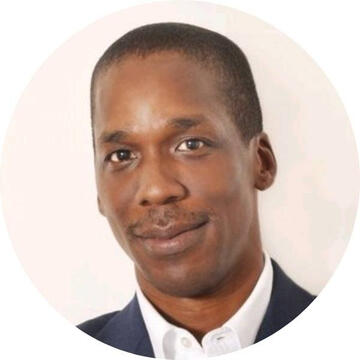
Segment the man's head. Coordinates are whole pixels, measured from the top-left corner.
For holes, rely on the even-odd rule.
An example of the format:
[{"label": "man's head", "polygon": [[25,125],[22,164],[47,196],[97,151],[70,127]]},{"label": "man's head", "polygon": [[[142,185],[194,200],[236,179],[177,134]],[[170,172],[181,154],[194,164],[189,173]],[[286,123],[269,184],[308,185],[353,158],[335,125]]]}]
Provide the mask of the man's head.
[{"label": "man's head", "polygon": [[249,269],[261,252],[257,211],[256,190],[270,187],[275,175],[276,163],[266,135],[262,133],[261,112],[249,65],[240,49],[228,39],[216,33],[190,25],[169,23],[149,25],[132,31],[114,43],[100,59],[94,71],[92,82],[92,116],[99,209],[108,220],[117,240],[134,262],[139,282],[153,287],[162,292],[177,296],[197,296],[214,290]]},{"label": "man's head", "polygon": [[134,56],[144,58],[152,54],[162,52],[176,52],[200,64],[216,75],[217,83],[219,90],[219,95],[226,106],[230,116],[236,124],[246,142],[262,130],[262,114],[252,74],[246,57],[237,45],[224,36],[212,31],[192,25],[177,23],[160,23],[143,26],[127,33],[112,44],[105,52],[96,64],[91,81],[91,117],[94,122],[94,111],[95,103],[94,99],[97,80],[111,66],[124,61],[127,57]]}]

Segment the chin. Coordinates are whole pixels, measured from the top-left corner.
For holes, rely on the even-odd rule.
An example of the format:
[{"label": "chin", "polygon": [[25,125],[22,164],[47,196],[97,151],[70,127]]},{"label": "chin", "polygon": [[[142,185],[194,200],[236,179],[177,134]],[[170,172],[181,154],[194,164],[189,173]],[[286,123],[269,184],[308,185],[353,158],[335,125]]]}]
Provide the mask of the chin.
[{"label": "chin", "polygon": [[187,298],[191,298],[198,297],[204,295],[209,292],[207,287],[201,286],[202,284],[177,283],[176,283],[173,282],[165,284],[166,283],[157,284],[153,284],[159,291],[165,294],[175,297]]},{"label": "chin", "polygon": [[198,297],[212,293],[217,287],[221,281],[210,272],[205,271],[204,273],[197,272],[189,274],[174,274],[171,272],[165,272],[166,277],[152,277],[147,276],[147,281],[160,292],[175,297]]}]

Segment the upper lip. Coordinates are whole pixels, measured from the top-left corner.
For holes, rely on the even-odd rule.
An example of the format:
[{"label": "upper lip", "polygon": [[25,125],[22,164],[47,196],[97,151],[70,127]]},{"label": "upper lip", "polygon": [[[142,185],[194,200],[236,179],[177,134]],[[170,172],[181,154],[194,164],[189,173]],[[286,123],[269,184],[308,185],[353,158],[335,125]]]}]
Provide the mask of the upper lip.
[{"label": "upper lip", "polygon": [[149,228],[138,231],[134,231],[134,235],[139,238],[146,239],[170,239],[175,237],[185,232],[196,229],[203,225],[208,221],[197,222],[199,223],[173,224],[170,225],[165,228],[163,227],[153,226]]}]

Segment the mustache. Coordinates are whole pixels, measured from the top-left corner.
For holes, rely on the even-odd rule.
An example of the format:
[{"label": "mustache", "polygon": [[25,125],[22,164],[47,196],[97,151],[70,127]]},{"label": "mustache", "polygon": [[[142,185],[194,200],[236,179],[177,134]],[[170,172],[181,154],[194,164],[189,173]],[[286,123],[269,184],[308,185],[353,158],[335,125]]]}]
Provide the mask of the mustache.
[{"label": "mustache", "polygon": [[175,206],[164,208],[150,208],[146,214],[135,222],[129,225],[126,231],[128,235],[138,237],[158,229],[170,229],[176,227],[183,228],[197,226],[205,223],[209,221],[211,216],[208,211],[189,211],[174,205]]}]

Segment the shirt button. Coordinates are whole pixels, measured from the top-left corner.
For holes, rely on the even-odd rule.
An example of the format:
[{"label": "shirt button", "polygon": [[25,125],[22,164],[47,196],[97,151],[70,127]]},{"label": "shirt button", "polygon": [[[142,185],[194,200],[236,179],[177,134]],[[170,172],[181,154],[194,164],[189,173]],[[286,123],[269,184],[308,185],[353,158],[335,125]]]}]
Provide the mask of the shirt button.
[{"label": "shirt button", "polygon": [[191,341],[192,340],[187,339],[189,338],[183,337],[181,339],[181,343],[184,347],[189,348],[190,348],[192,344]]}]

